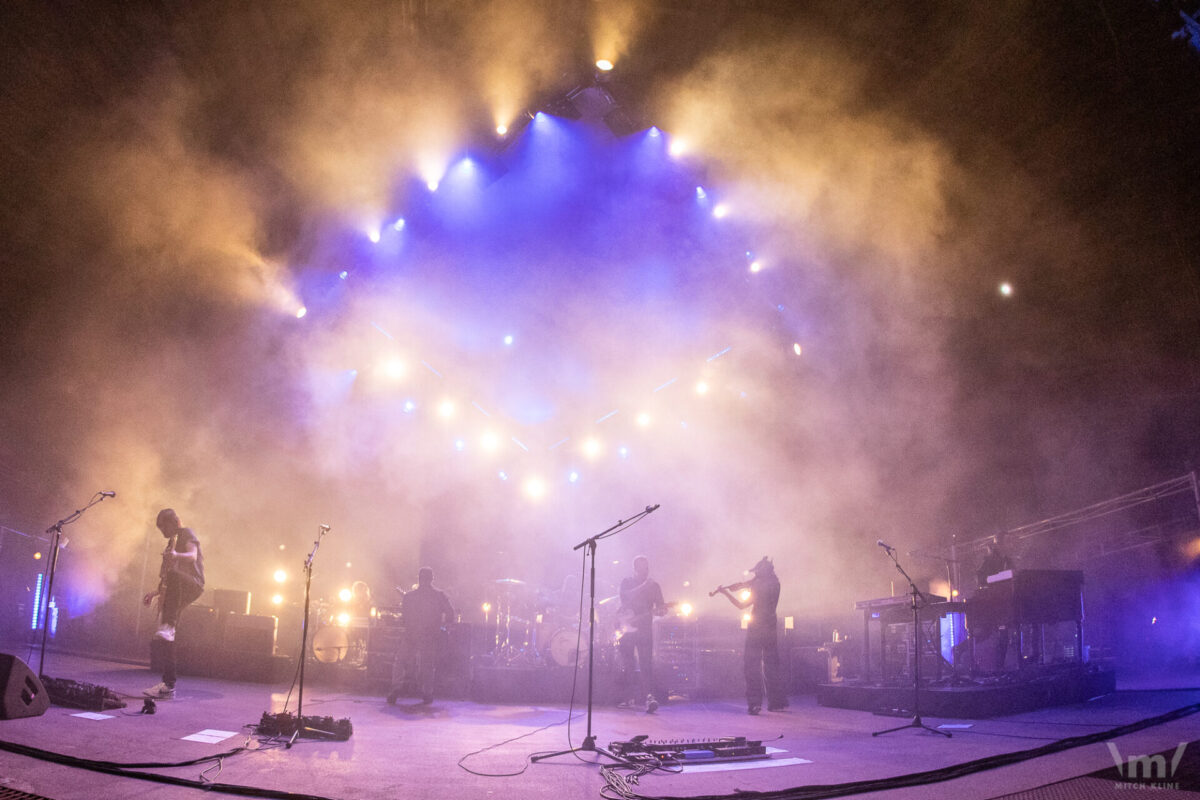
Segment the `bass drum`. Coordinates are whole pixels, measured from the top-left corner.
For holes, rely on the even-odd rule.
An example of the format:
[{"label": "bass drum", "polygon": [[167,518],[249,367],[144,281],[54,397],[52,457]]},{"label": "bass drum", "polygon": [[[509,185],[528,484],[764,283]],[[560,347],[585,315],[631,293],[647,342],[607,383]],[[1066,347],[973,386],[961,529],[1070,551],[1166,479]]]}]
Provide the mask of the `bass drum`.
[{"label": "bass drum", "polygon": [[[586,662],[589,651],[589,645],[586,637],[580,638],[578,630],[574,628],[560,628],[554,632],[550,638],[546,651],[550,662],[559,667],[581,666]],[[578,653],[576,649],[578,642]]]},{"label": "bass drum", "polygon": [[312,655],[318,662],[327,663],[338,663],[344,660],[350,647],[349,637],[345,628],[330,624],[325,624],[317,631],[312,640]]}]

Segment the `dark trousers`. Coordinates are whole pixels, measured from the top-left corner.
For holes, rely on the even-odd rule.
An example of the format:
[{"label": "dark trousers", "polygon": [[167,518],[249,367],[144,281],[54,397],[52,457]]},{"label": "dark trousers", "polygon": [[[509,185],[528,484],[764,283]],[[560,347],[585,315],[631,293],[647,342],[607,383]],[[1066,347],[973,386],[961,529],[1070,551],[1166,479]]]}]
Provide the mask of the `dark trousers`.
[{"label": "dark trousers", "polygon": [[[189,581],[184,580],[175,573],[167,576],[165,591],[160,599],[160,622],[176,629],[183,610],[200,596],[202,589]],[[151,644],[153,659],[156,651],[164,664],[163,683],[170,687],[174,687],[177,677],[176,643],[154,635]]]},{"label": "dark trousers", "polygon": [[417,691],[425,701],[432,701],[436,679],[437,667],[444,649],[444,633],[438,630],[432,634],[420,635],[412,635],[406,638],[406,651],[397,655],[393,665],[393,691],[399,691],[407,684]]},{"label": "dark trousers", "polygon": [[620,639],[619,646],[624,674],[624,684],[627,689],[636,688],[638,694],[635,699],[641,701],[654,692],[653,655],[653,635],[650,629],[640,630],[626,632]]},{"label": "dark trousers", "polygon": [[744,668],[746,684],[747,705],[761,707],[764,693],[764,682],[768,705],[772,707],[781,707],[787,705],[787,696],[784,687],[779,657],[777,635],[775,628],[765,629],[748,628],[744,650]]}]

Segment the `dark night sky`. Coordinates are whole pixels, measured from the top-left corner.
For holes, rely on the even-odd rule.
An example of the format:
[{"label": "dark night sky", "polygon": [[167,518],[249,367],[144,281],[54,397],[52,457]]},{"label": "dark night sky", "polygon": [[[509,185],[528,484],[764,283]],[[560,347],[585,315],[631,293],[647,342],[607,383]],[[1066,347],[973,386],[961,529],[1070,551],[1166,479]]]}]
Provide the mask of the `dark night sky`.
[{"label": "dark night sky", "polygon": [[[389,527],[390,511],[363,505],[404,506],[405,527],[481,528],[488,517],[583,532],[653,499],[630,491],[669,464],[737,461],[727,472],[694,472],[709,488],[660,487],[680,511],[675,527],[738,526],[738,502],[772,505],[746,522],[768,532],[737,557],[749,564],[768,548],[803,560],[848,560],[879,533],[926,545],[1018,525],[1195,470],[1200,450],[1200,55],[1169,35],[1179,26],[1170,2],[953,4],[744,2],[546,3],[7,3],[0,13],[0,172],[3,176],[0,431],[0,525],[38,531],[98,488],[121,489],[123,510],[90,513],[95,536],[119,540],[100,577],[77,574],[95,600],[135,558],[155,506],[179,503],[204,524],[218,565],[239,559],[238,534],[267,518],[279,530],[343,512],[362,531]],[[539,517],[442,466],[441,456],[412,456],[423,485],[399,489],[376,470],[360,476],[348,451],[315,467],[314,443],[370,438],[372,429],[306,428],[302,443],[285,423],[311,403],[304,376],[331,348],[352,346],[350,304],[301,333],[271,303],[330,274],[361,208],[393,208],[428,150],[487,141],[500,100],[524,109],[573,87],[610,41],[621,51],[609,88],[628,111],[698,143],[691,168],[706,184],[758,202],[747,223],[780,265],[767,289],[744,290],[744,279],[696,278],[669,263],[660,280],[675,317],[626,327],[673,342],[682,330],[719,331],[743,345],[732,375],[776,394],[706,448],[675,450],[635,479],[605,479],[606,492]],[[564,388],[546,391],[561,421],[600,416],[579,405],[567,373],[589,383],[650,367],[650,353],[582,321],[571,291],[607,285],[595,262],[610,233],[599,227],[589,250],[552,239],[545,252],[577,263],[578,281],[533,271],[512,304],[546,301],[576,310],[525,317],[555,348],[540,363]],[[446,240],[427,235],[427,280],[429,324],[445,333],[437,352],[485,396],[517,396],[483,353],[467,353],[477,321],[437,315],[437,298],[456,297],[483,315],[498,303],[495,276],[520,267],[445,254]],[[731,556],[710,530],[700,579],[715,577]],[[412,297],[415,285],[377,283],[378,296]],[[751,307],[788,306],[756,328]],[[425,557],[440,552],[423,536],[404,545]],[[612,268],[611,282],[638,290],[634,274]],[[862,577],[856,592],[885,579],[886,569]],[[803,337],[803,369],[785,355]],[[620,171],[598,177],[620,195]]]}]

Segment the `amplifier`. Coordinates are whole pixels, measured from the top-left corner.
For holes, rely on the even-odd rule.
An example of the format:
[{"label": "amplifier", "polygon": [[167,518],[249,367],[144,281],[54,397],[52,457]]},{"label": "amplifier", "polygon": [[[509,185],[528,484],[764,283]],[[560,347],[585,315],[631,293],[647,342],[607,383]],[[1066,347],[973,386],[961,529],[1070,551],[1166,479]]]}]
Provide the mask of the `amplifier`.
[{"label": "amplifier", "polygon": [[247,653],[251,653],[270,656],[274,653],[276,640],[277,620],[274,616],[227,614],[223,618],[222,646],[223,650]]},{"label": "amplifier", "polygon": [[250,613],[251,593],[247,591],[220,589],[213,589],[212,594],[212,607],[220,614],[229,613],[246,615]]}]

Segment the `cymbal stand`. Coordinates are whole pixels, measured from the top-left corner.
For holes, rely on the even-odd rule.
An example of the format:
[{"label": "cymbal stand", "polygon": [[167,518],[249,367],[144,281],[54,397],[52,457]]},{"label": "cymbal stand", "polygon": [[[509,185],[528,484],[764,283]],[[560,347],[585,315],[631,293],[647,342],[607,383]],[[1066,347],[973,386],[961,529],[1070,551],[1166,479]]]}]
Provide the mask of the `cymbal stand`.
[{"label": "cymbal stand", "polygon": [[909,584],[913,626],[913,701],[912,710],[913,716],[908,724],[876,732],[871,736],[878,736],[897,731],[912,728],[920,729],[951,738],[951,733],[924,724],[920,712],[920,667],[922,658],[921,645],[923,638],[920,631],[919,610],[925,599],[913,580],[901,566],[896,556],[894,548],[886,547],[887,552],[897,569]]},{"label": "cymbal stand", "polygon": [[574,552],[586,547],[585,556],[590,558],[589,581],[589,635],[586,728],[586,735],[580,746],[550,753],[532,756],[530,762],[538,762],[559,756],[584,752],[595,752],[621,764],[628,762],[606,749],[596,745],[596,738],[593,732],[594,670],[596,608],[595,596],[596,576],[596,549],[599,540],[614,535],[636,523],[660,506],[654,505],[626,520],[620,520],[614,525],[602,532],[581,542],[572,548]]}]

